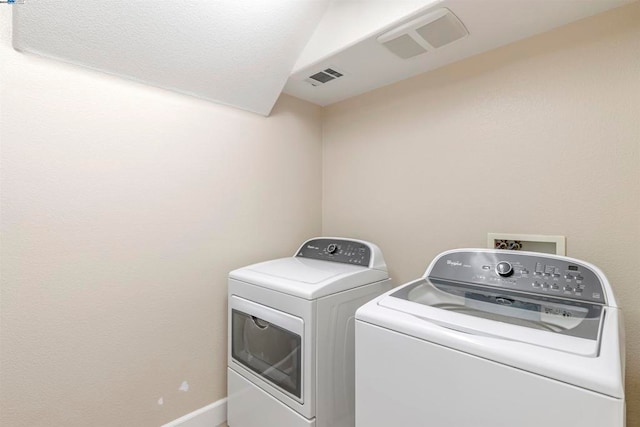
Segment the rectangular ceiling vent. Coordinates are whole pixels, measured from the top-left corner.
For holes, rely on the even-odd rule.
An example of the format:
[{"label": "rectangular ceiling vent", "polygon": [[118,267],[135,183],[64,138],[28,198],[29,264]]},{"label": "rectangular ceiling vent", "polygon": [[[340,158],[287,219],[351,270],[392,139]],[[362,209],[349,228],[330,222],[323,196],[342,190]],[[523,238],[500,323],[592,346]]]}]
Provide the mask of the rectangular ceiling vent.
[{"label": "rectangular ceiling vent", "polygon": [[393,53],[402,59],[406,59],[435,50],[468,36],[468,31],[459,19],[448,9],[442,8],[393,29],[378,37],[377,41],[383,45]]},{"label": "rectangular ceiling vent", "polygon": [[313,86],[319,86],[343,77],[344,73],[335,69],[335,67],[330,67],[316,73],[306,78],[305,81]]}]

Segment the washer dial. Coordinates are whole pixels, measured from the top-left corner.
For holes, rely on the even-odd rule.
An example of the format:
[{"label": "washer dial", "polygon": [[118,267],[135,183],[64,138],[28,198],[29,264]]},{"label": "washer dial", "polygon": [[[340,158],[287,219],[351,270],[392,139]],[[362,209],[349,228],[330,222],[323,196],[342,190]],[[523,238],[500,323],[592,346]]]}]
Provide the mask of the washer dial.
[{"label": "washer dial", "polygon": [[509,262],[503,261],[497,264],[495,269],[497,274],[502,277],[507,277],[511,276],[514,272],[512,265]]}]

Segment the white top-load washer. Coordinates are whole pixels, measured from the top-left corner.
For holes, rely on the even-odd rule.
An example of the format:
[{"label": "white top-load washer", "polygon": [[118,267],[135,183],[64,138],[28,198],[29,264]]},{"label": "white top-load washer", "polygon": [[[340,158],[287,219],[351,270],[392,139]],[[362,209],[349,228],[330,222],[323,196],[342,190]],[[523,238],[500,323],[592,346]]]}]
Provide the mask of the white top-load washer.
[{"label": "white top-load washer", "polygon": [[372,243],[353,239],[322,237],[305,241],[293,256],[255,264],[233,271],[229,274],[228,345],[228,426],[233,427],[309,427],[354,427],[354,315],[358,307],[391,288],[386,265],[380,249]]},{"label": "white top-load washer", "polygon": [[373,300],[359,309],[356,315],[356,427],[419,426],[489,427],[538,427],[543,426],[622,427],[625,423],[624,376],[624,343],[622,317],[607,279],[599,269],[589,263],[566,257],[537,253],[476,249],[461,249],[442,253],[435,258],[422,278],[403,285]]}]

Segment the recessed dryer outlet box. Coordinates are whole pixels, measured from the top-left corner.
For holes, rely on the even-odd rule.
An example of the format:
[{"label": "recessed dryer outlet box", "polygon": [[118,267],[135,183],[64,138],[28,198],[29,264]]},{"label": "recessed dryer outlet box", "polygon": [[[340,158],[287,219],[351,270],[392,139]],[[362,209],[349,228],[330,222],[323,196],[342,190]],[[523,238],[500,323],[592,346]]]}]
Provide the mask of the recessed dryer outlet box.
[{"label": "recessed dryer outlet box", "polygon": [[566,236],[542,235],[515,234],[501,233],[488,233],[487,247],[491,249],[505,249],[514,248],[514,250],[519,250],[561,255],[566,255]]}]

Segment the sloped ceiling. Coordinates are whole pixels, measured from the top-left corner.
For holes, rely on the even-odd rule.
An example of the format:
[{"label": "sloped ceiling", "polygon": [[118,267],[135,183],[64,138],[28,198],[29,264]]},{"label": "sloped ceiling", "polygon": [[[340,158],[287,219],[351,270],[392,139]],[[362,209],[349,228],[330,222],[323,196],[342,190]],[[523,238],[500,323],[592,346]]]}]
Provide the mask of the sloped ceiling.
[{"label": "sloped ceiling", "polygon": [[379,32],[383,28],[396,21],[401,20],[438,2],[440,0],[332,0],[309,41],[300,55],[294,67],[294,72],[311,65],[315,62],[335,53],[373,33]]},{"label": "sloped ceiling", "polygon": [[[636,0],[153,0],[27,0],[24,4],[14,5],[13,46],[19,50],[69,62],[268,116],[283,88],[286,93],[324,106],[503,45]],[[459,17],[469,32],[469,36],[441,49],[408,59],[400,59],[377,42],[377,37],[387,31],[438,8],[448,8]],[[343,73],[343,77],[318,86],[310,86],[308,77],[326,68],[333,68]]]},{"label": "sloped ceiling", "polygon": [[[335,0],[330,6],[322,21],[298,60],[284,90],[287,94],[325,106],[463,59],[552,29],[601,12],[630,3],[637,0],[439,0],[403,1],[405,15],[398,16],[399,6],[391,7],[386,0]],[[439,49],[406,59],[396,56],[377,41],[378,36],[409,21],[441,8],[447,8],[458,17],[469,32],[469,36]],[[339,71],[344,76],[313,87],[309,82],[309,77],[327,68]],[[336,31],[331,29],[352,23],[349,31]]]},{"label": "sloped ceiling", "polygon": [[265,115],[269,114],[302,50],[324,13],[330,0],[30,0],[14,6],[13,43],[16,49],[80,65]]}]

